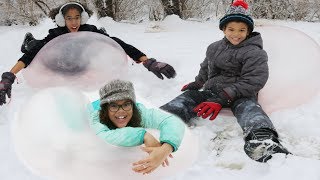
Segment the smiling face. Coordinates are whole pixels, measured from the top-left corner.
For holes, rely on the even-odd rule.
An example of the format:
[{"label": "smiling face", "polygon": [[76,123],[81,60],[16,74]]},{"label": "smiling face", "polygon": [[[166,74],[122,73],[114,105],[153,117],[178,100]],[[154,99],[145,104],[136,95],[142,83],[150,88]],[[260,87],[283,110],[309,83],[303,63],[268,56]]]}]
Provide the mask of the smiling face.
[{"label": "smiling face", "polygon": [[131,101],[129,100],[120,100],[110,103],[108,106],[108,115],[110,119],[117,128],[119,128],[126,127],[133,115],[133,105]]},{"label": "smiling face", "polygon": [[246,39],[246,38],[249,34],[248,25],[242,22],[229,22],[226,26],[223,31],[226,37],[229,41],[231,43],[234,45],[238,45],[239,44]]},{"label": "smiling face", "polygon": [[70,8],[66,13],[64,16],[65,20],[66,27],[67,27],[70,32],[76,32],[78,31],[81,24],[81,16],[79,10],[75,8]]}]

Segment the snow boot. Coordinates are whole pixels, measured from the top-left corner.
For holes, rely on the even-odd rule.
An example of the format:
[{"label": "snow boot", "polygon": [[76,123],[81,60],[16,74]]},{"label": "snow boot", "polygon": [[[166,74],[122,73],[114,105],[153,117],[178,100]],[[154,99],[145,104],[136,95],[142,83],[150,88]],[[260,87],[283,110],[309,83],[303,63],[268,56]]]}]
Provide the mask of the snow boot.
[{"label": "snow boot", "polygon": [[276,133],[269,129],[256,129],[258,130],[254,130],[245,138],[245,142],[244,149],[245,153],[252,159],[259,162],[266,162],[270,159],[271,159],[273,154],[279,153],[288,154],[292,154],[282,145],[281,145],[276,134]]},{"label": "snow boot", "polygon": [[28,31],[25,35],[21,48],[21,52],[24,53],[26,53],[30,51],[31,48],[32,50],[33,45],[32,45],[33,43],[31,42],[36,40],[33,35],[29,32]]}]

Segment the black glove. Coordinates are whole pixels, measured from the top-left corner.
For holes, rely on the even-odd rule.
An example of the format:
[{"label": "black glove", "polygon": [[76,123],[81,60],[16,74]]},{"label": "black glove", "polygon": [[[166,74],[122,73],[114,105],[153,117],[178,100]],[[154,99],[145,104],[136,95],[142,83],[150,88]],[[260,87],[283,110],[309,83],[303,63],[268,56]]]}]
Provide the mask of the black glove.
[{"label": "black glove", "polygon": [[173,67],[170,65],[166,63],[161,62],[157,62],[156,59],[152,58],[149,59],[142,64],[147,68],[147,69],[155,74],[158,78],[163,79],[164,79],[162,75],[161,74],[165,75],[168,78],[174,78],[176,74],[176,73]]},{"label": "black glove", "polygon": [[28,31],[25,35],[21,48],[21,52],[24,53],[30,52],[30,51],[34,46],[33,40],[34,42],[35,40],[35,39],[33,35],[29,32]]},{"label": "black glove", "polygon": [[194,81],[196,82],[192,82],[183,86],[181,90],[181,91],[192,90],[198,90],[202,88],[204,84],[200,82]]},{"label": "black glove", "polygon": [[11,92],[12,84],[13,84],[16,77],[13,73],[9,72],[6,72],[2,74],[1,78],[2,78],[0,82],[0,106],[6,103],[6,95],[9,97],[7,98],[11,98]]}]

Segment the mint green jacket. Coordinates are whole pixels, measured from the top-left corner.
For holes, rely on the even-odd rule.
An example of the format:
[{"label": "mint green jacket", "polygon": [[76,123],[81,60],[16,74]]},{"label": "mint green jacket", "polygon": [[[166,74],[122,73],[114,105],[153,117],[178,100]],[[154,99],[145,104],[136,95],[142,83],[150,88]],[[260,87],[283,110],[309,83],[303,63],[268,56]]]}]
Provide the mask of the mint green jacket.
[{"label": "mint green jacket", "polygon": [[124,146],[128,147],[140,145],[144,143],[144,136],[146,132],[145,128],[152,129],[158,129],[160,132],[160,142],[170,144],[173,148],[175,153],[179,147],[183,138],[185,129],[185,124],[179,118],[175,116],[155,108],[148,109],[144,105],[140,103],[136,103],[136,105],[141,114],[142,122],[141,121],[142,127],[127,127],[119,128],[111,130],[105,125],[101,123],[99,117],[100,105],[100,101],[98,100],[92,103],[93,108],[91,111],[90,126],[94,129],[96,134],[105,141],[110,144],[120,146]]}]

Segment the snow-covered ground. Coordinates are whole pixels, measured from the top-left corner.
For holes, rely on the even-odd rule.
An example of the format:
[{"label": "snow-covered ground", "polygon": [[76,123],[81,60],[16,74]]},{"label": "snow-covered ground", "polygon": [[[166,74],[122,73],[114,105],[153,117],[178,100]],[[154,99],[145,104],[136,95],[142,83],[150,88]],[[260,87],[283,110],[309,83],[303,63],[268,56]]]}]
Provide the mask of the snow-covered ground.
[{"label": "snow-covered ground", "polygon": [[[208,121],[200,119],[197,123],[197,127],[191,130],[195,135],[199,136],[199,157],[193,166],[183,172],[167,178],[172,179],[222,179],[226,180],[243,179],[249,180],[264,179],[287,179],[298,180],[302,179],[315,180],[320,180],[320,130],[320,110],[320,96],[318,92],[311,100],[307,100],[301,105],[273,112],[269,114],[280,135],[282,142],[295,156],[289,156],[285,158],[281,155],[277,155],[267,163],[263,164],[253,161],[246,156],[243,150],[242,132],[233,116],[220,116],[214,121]],[[168,63],[175,67],[178,75],[175,79],[161,80],[146,70],[140,65],[134,64],[128,68],[138,96],[142,102],[156,106],[160,106],[180,94],[180,90],[183,85],[193,80],[199,69],[199,65],[203,60],[207,46],[211,43],[222,38],[223,34],[218,28],[218,21],[203,22],[183,21],[174,16],[170,16],[162,22],[134,24],[117,23],[107,18],[99,20],[93,18],[89,20],[89,24],[94,24],[100,27],[105,27],[110,35],[118,37],[142,50],[149,56]],[[34,175],[19,161],[14,152],[13,143],[10,136],[12,117],[12,113],[17,112],[19,108],[23,108],[24,99],[34,93],[25,87],[21,74],[17,77],[21,80],[20,84],[14,84],[13,91],[12,104],[18,104],[22,106],[13,106],[6,105],[0,107],[0,179],[6,180],[35,179],[43,179]],[[0,72],[8,71],[21,55],[20,46],[25,33],[32,32],[36,38],[42,38],[47,35],[47,31],[55,26],[48,18],[36,27],[22,26],[0,27],[0,51],[1,57]],[[268,25],[276,25],[287,26],[302,31],[311,37],[315,42],[320,43],[320,23],[292,22],[261,20],[256,20],[257,27]],[[285,53],[299,53],[299,49],[289,49],[285,46],[280,48]],[[311,54],[305,59],[301,59],[301,63],[308,63],[308,58],[313,58]],[[294,81],[300,74],[306,73],[302,71],[291,77]],[[306,43],[304,47],[308,49],[308,41],[298,41],[295,43]],[[296,89],[301,88],[298,81]],[[290,58],[281,61],[290,62]],[[319,78],[310,76],[310,80]],[[296,37],[286,37],[291,40]],[[92,99],[98,96],[93,94]]]}]

